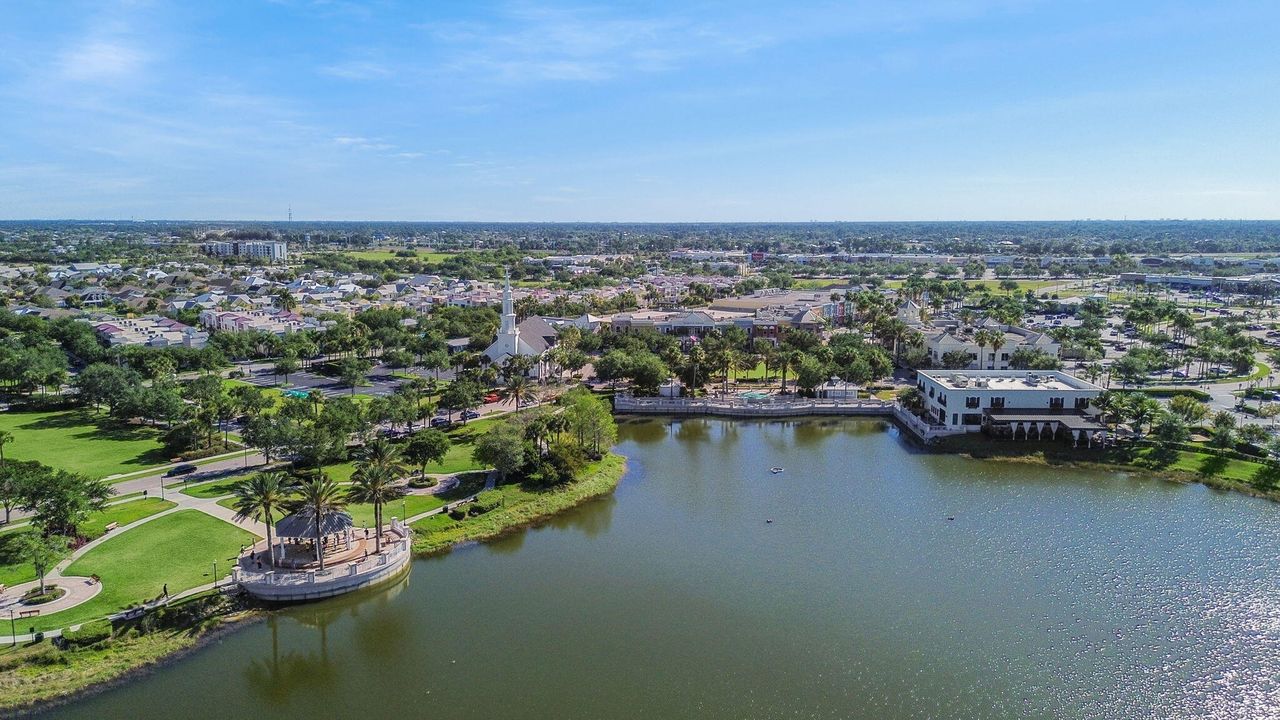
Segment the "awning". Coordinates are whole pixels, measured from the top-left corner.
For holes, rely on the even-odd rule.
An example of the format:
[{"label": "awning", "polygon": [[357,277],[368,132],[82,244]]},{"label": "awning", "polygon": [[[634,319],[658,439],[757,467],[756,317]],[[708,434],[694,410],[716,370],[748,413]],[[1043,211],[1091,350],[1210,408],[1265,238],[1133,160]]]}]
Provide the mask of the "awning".
[{"label": "awning", "polygon": [[1105,425],[1093,419],[1078,413],[1067,413],[1059,414],[1043,411],[1011,409],[996,413],[989,410],[983,412],[992,423],[1015,425],[1019,423],[1057,423],[1069,430],[1101,431],[1108,429]]}]

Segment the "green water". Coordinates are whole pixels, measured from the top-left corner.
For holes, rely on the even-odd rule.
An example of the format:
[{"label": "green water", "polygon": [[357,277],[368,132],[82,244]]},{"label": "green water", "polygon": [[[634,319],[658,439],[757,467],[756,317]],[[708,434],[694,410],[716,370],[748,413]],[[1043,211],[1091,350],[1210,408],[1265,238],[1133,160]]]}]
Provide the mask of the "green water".
[{"label": "green water", "polygon": [[625,423],[619,450],[630,458],[628,474],[614,496],[577,509],[536,530],[417,563],[406,582],[380,592],[287,610],[136,682],[55,712],[64,718],[998,718],[1053,717],[1137,718],[1268,717],[1280,713],[1280,506],[1231,494],[1114,474],[1073,472],[915,453],[884,423],[865,421],[748,422],[647,420]]}]

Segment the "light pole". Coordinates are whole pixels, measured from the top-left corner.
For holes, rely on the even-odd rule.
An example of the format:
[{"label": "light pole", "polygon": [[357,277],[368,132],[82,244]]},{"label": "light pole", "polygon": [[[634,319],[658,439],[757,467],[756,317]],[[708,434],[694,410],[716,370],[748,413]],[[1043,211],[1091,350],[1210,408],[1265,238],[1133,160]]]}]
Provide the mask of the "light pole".
[{"label": "light pole", "polygon": [[216,558],[213,562],[213,585],[216,589],[218,582],[217,563]]},{"label": "light pole", "polygon": [[12,608],[10,608],[9,611],[11,623],[11,645],[16,646],[16,624],[15,619],[14,612]]}]

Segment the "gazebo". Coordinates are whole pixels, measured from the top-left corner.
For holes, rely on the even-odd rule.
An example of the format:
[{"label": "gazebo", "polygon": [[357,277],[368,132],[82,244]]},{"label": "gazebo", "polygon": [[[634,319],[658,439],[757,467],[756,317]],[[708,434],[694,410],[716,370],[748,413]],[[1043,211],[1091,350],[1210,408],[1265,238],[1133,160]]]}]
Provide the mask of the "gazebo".
[{"label": "gazebo", "polygon": [[[276,523],[275,532],[281,546],[280,562],[286,566],[299,567],[314,561],[322,565],[327,554],[332,561],[344,560],[346,555],[357,550],[360,543],[353,547],[352,529],[354,525],[353,517],[345,511],[328,512],[322,515],[317,526],[315,515],[304,510],[285,517]],[[289,546],[297,547],[309,542],[311,558],[297,554],[291,557],[288,551]]]}]

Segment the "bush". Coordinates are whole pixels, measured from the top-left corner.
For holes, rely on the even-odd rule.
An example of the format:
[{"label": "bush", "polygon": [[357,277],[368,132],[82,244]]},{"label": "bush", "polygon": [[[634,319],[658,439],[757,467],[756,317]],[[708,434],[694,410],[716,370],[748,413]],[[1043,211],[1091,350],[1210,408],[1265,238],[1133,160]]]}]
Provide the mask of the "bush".
[{"label": "bush", "polygon": [[465,507],[458,506],[450,510],[448,514],[450,518],[456,521],[460,521],[466,518],[467,514],[467,511]]},{"label": "bush", "polygon": [[495,490],[488,490],[480,493],[473,502],[468,505],[468,513],[473,516],[486,513],[502,505],[503,499],[502,494]]},{"label": "bush", "polygon": [[96,644],[112,637],[112,626],[110,621],[104,619],[86,623],[78,630],[63,631],[62,638],[67,645],[75,647],[82,647]]},{"label": "bush", "polygon": [[39,605],[48,603],[58,599],[65,595],[67,591],[63,588],[53,585],[46,585],[44,594],[40,594],[38,587],[31,590],[23,596],[21,602],[25,605]]}]

